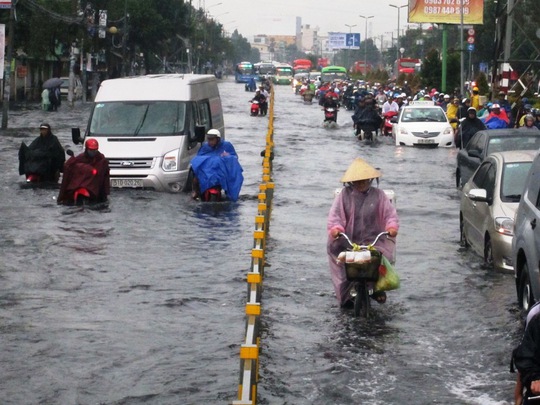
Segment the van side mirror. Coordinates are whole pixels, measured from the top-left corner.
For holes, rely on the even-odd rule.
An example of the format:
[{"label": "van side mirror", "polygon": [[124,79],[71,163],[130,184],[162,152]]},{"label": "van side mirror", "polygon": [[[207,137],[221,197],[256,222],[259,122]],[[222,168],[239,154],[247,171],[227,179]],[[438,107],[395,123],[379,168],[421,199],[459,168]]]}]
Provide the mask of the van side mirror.
[{"label": "van side mirror", "polygon": [[83,140],[81,137],[80,132],[80,128],[72,128],[72,140],[74,144],[79,144],[83,142]]},{"label": "van side mirror", "polygon": [[206,133],[206,127],[202,125],[196,125],[195,128],[195,141],[198,142],[204,142]]}]

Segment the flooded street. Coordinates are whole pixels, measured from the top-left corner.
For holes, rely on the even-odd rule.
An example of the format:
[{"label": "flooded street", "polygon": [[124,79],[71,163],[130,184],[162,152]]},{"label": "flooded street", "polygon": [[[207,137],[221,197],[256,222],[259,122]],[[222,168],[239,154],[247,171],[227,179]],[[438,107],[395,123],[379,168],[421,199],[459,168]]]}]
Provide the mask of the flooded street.
[{"label": "flooded street", "polygon": [[[323,112],[318,105],[304,105],[288,85],[276,88],[275,113],[274,203],[269,233],[262,305],[262,329],[258,404],[415,404],[468,404],[499,405],[512,403],[515,374],[509,373],[510,353],[521,337],[522,327],[517,305],[513,275],[482,268],[482,259],[459,246],[459,193],[454,187],[455,149],[428,150],[396,147],[388,137],[376,146],[365,146],[354,138],[350,111],[340,110],[337,129],[322,128]],[[57,114],[31,109],[10,111],[9,129],[0,133],[0,206],[3,214],[0,232],[0,363],[0,399],[2,404],[226,404],[236,399],[239,373],[239,352],[245,330],[246,273],[249,269],[262,159],[268,119],[249,116],[251,94],[231,78],[220,83],[227,138],[235,147],[244,170],[244,183],[238,203],[206,205],[192,201],[188,195],[113,189],[109,211],[103,212],[56,206],[56,189],[24,189],[18,171],[17,148],[37,136],[40,122],[49,122],[62,144],[71,144],[71,126],[85,126],[90,105],[63,106]],[[355,157],[361,157],[382,171],[381,188],[395,191],[401,226],[398,238],[396,268],[401,277],[401,289],[389,293],[386,305],[373,305],[375,315],[371,320],[354,319],[350,310],[341,310],[334,296],[326,253],[326,218],[341,177]]]}]

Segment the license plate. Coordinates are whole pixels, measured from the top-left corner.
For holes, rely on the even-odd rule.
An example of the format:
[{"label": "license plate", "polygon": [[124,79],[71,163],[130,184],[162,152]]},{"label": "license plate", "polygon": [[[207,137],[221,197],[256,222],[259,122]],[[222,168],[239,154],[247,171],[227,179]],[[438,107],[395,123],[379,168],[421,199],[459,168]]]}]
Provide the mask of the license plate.
[{"label": "license plate", "polygon": [[115,187],[120,188],[124,187],[137,188],[142,188],[143,186],[143,181],[140,179],[111,179],[111,187]]},{"label": "license plate", "polygon": [[422,144],[430,144],[434,143],[434,140],[432,139],[419,139],[418,138],[417,143]]}]

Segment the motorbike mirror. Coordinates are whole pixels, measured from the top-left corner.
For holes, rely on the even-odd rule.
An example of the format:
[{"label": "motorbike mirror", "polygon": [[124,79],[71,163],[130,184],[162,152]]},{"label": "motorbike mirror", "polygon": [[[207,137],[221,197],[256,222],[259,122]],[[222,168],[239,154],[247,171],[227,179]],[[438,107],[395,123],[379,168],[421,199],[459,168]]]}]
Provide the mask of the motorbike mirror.
[{"label": "motorbike mirror", "polygon": [[83,140],[81,137],[80,132],[80,128],[72,128],[72,140],[74,144],[79,144],[83,142]]},{"label": "motorbike mirror", "polygon": [[206,127],[202,125],[196,125],[195,128],[195,138],[196,142],[204,142],[205,138],[206,131]]},{"label": "motorbike mirror", "polygon": [[74,156],[74,152],[70,149],[67,149],[66,152],[69,156],[73,157]]}]

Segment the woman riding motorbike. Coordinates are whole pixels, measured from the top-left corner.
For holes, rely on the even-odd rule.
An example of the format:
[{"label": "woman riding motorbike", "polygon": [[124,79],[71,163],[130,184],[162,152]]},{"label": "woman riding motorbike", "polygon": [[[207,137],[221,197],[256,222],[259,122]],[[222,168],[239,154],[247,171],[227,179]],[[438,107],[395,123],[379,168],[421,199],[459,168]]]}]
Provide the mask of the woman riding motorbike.
[{"label": "woman riding motorbike", "polygon": [[[330,210],[327,223],[328,236],[327,251],[329,258],[331,276],[337,299],[341,306],[346,306],[351,297],[349,291],[353,285],[346,277],[344,264],[336,261],[338,255],[348,247],[346,242],[339,237],[339,233],[345,233],[356,243],[366,245],[373,241],[380,232],[387,231],[392,238],[397,235],[399,227],[399,221],[396,210],[384,191],[378,188],[372,187],[373,180],[381,176],[380,172],[358,157],[349,167],[341,180],[346,185],[336,197]],[[395,262],[395,240],[386,238],[380,238],[375,247],[391,262]],[[373,293],[372,298],[382,304],[387,300],[385,292]]]}]

